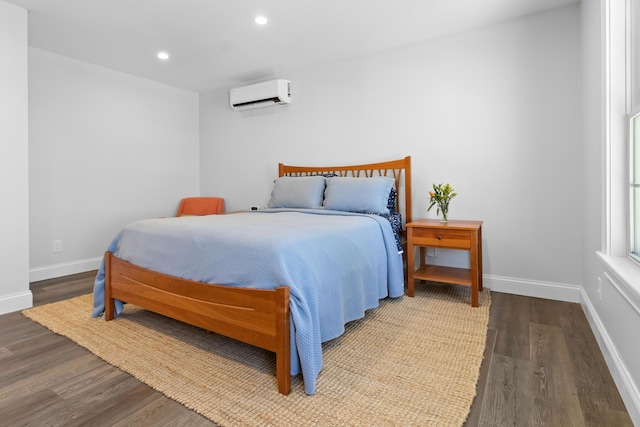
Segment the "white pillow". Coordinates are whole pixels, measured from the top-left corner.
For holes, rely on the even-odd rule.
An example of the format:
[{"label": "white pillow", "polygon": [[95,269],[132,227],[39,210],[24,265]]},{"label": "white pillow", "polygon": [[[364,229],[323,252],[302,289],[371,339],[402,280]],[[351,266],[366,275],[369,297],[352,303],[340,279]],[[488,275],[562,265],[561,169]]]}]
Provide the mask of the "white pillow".
[{"label": "white pillow", "polygon": [[325,186],[325,178],[322,176],[312,176],[292,177],[287,176],[277,178],[274,182],[274,188],[272,192],[268,207],[273,208],[321,208]]},{"label": "white pillow", "polygon": [[390,192],[395,183],[394,178],[386,177],[354,178],[348,177],[334,177],[327,179],[323,205],[324,209],[338,210],[356,212],[367,212],[379,214],[389,214],[388,201]]}]

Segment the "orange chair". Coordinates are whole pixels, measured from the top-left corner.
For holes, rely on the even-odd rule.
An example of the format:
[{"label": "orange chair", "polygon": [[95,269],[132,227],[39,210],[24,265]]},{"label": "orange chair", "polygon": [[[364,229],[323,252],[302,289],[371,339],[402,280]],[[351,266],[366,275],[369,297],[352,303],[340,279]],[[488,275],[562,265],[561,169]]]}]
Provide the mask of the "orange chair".
[{"label": "orange chair", "polygon": [[199,216],[215,214],[224,212],[224,199],[217,197],[191,197],[187,198],[183,198],[179,206],[176,216],[191,215]]}]

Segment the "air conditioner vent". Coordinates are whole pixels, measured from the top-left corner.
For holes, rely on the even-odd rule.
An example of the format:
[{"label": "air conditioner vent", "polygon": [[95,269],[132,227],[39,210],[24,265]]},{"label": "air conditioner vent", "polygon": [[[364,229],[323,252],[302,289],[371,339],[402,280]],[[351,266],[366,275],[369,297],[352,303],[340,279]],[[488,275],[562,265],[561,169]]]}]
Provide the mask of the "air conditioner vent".
[{"label": "air conditioner vent", "polygon": [[287,104],[291,102],[290,91],[290,81],[282,79],[278,79],[236,88],[230,90],[229,96],[231,108],[235,110],[244,110],[282,104]]}]

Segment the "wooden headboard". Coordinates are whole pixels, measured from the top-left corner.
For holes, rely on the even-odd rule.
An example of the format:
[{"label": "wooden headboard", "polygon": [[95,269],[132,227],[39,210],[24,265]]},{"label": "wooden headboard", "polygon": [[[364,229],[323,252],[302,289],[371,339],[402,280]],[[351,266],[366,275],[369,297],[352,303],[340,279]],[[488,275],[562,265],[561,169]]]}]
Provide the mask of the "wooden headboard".
[{"label": "wooden headboard", "polygon": [[309,176],[327,174],[331,173],[339,176],[348,177],[360,177],[365,178],[379,176],[386,176],[395,178],[395,187],[397,191],[397,196],[396,205],[398,210],[402,215],[404,225],[412,220],[411,177],[411,157],[408,156],[403,159],[389,161],[377,163],[347,166],[326,166],[321,167],[317,166],[292,166],[279,163],[279,176]]}]

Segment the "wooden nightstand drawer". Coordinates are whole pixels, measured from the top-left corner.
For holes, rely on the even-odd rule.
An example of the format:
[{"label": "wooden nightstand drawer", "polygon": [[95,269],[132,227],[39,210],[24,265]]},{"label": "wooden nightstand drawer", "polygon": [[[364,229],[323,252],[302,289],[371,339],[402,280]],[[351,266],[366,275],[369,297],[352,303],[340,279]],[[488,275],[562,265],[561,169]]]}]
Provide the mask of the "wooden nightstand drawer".
[{"label": "wooden nightstand drawer", "polygon": [[437,247],[443,247],[455,249],[470,249],[471,245],[471,235],[469,231],[465,230],[451,230],[441,229],[419,228],[416,227],[412,230],[413,234],[413,241],[415,245],[421,245]]}]

